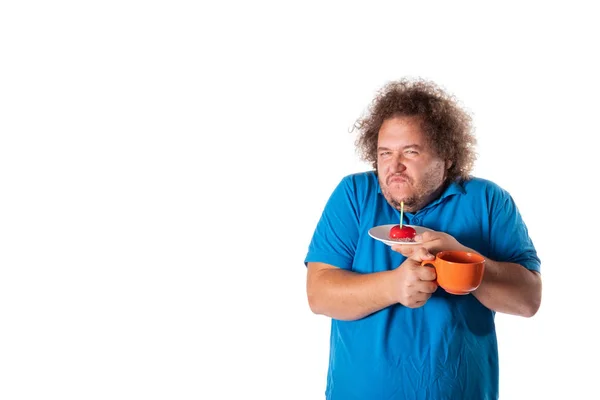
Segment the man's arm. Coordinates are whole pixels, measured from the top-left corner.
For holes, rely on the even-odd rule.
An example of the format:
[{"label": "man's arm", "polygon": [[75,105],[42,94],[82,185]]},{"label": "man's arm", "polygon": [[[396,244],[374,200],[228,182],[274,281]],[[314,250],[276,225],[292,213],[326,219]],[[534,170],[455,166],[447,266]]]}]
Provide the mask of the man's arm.
[{"label": "man's arm", "polygon": [[415,253],[397,268],[392,270],[366,274],[361,274],[346,270],[324,263],[308,262],[307,285],[307,292],[310,309],[315,313],[325,315],[338,320],[357,320],[389,306],[398,303],[410,308],[422,307],[437,288],[435,281],[435,274],[431,268],[425,268],[421,266],[421,261],[425,259],[432,259],[425,249]]},{"label": "man's arm", "polygon": [[497,262],[486,258],[484,272],[484,276],[481,285],[472,293],[483,305],[492,310],[499,312],[526,317],[531,317],[536,314],[541,304],[542,284],[541,276],[537,272],[531,271],[520,265],[512,263],[502,262]]},{"label": "man's arm", "polygon": [[[484,277],[481,284],[477,290],[472,293],[483,305],[492,310],[499,312],[528,317],[534,316],[540,306],[542,289],[541,276],[537,273],[529,270],[518,264],[506,262],[498,262],[485,257]],[[461,244],[452,236],[442,232],[431,231],[422,234],[423,245],[420,249],[425,249],[432,254],[445,250],[455,250],[479,253]],[[398,244],[391,248],[408,257],[419,247]]]},{"label": "man's arm", "polygon": [[357,320],[391,305],[397,303],[394,299],[394,292],[392,275],[394,271],[386,271],[368,274],[361,274],[338,268],[329,264],[308,262],[307,295],[310,308],[314,313],[328,316],[335,319],[344,320]]}]

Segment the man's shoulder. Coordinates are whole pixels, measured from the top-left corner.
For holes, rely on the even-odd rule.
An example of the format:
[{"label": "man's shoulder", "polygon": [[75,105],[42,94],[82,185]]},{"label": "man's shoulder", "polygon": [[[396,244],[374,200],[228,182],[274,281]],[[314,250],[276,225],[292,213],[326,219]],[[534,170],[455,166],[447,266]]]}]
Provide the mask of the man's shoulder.
[{"label": "man's shoulder", "polygon": [[361,172],[357,172],[346,175],[341,179],[341,184],[348,185],[356,191],[363,191],[377,186],[378,182],[377,177],[374,171],[365,171]]},{"label": "man's shoulder", "polygon": [[469,178],[460,182],[463,187],[467,193],[475,193],[485,192],[493,194],[502,194],[506,193],[505,189],[504,189],[498,184],[488,179],[483,178],[479,177],[471,176]]},{"label": "man's shoulder", "polygon": [[337,194],[336,198],[342,198],[354,204],[354,207],[362,208],[368,204],[370,204],[380,190],[377,176],[374,171],[366,171],[362,172],[356,172],[344,176],[339,183],[335,191]]},{"label": "man's shoulder", "polygon": [[469,179],[464,180],[460,183],[464,189],[468,198],[475,199],[485,199],[486,203],[499,205],[503,204],[511,198],[510,193],[505,189],[495,182],[484,178],[471,176]]}]

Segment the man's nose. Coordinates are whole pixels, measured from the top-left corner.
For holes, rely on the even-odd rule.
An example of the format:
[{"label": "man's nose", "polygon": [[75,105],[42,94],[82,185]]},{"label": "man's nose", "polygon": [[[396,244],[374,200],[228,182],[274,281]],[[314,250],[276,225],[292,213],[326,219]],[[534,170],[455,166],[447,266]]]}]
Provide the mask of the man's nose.
[{"label": "man's nose", "polygon": [[394,173],[398,172],[402,172],[407,169],[406,168],[405,164],[404,164],[402,156],[395,156],[392,161],[391,165],[391,169]]}]

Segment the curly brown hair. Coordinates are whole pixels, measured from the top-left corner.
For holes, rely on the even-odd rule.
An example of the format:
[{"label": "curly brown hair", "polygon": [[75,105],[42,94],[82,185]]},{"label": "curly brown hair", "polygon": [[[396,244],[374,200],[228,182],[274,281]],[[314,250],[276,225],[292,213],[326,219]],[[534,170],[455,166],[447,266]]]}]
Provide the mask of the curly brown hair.
[{"label": "curly brown hair", "polygon": [[399,81],[389,82],[379,90],[367,111],[365,116],[358,119],[352,128],[359,130],[359,135],[356,141],[357,150],[363,160],[371,163],[377,173],[377,154],[378,134],[381,126],[385,120],[393,117],[404,116],[419,117],[429,145],[442,159],[451,161],[453,165],[449,168],[447,178],[452,181],[459,178],[468,179],[476,158],[475,146],[476,142],[471,122],[471,117],[459,106],[455,97],[448,94],[433,82],[421,79],[412,80],[405,78]]}]

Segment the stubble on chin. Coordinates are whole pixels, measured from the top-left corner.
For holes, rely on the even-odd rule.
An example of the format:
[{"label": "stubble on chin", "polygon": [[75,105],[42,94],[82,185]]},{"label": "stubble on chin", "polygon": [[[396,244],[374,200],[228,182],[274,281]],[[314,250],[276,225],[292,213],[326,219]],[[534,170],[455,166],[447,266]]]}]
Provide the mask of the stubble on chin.
[{"label": "stubble on chin", "polygon": [[388,185],[386,184],[382,184],[382,180],[379,176],[379,182],[384,196],[390,205],[399,211],[401,207],[400,201],[404,201],[404,211],[415,212],[427,205],[434,197],[438,196],[445,185],[445,175],[443,171],[441,173],[433,169],[424,174],[423,184],[415,188],[410,181],[407,183],[413,190],[413,195],[403,198],[394,198]]},{"label": "stubble on chin", "polygon": [[393,196],[390,189],[388,185],[382,183],[380,177],[379,182],[382,189],[382,192],[387,201],[391,206],[399,211],[401,210],[401,201],[404,202],[404,210],[410,212],[417,204],[417,196],[411,196],[402,198],[394,197]]}]

